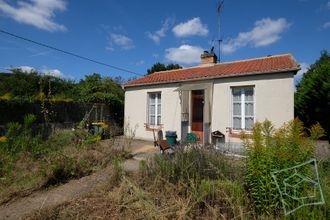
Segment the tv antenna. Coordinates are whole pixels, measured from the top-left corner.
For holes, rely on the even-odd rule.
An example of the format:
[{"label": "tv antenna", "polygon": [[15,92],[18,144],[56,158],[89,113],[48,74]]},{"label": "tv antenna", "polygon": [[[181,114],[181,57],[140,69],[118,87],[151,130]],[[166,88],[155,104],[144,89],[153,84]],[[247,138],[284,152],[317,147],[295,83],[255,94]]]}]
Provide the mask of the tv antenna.
[{"label": "tv antenna", "polygon": [[217,8],[218,24],[218,61],[220,64],[220,46],[222,39],[221,41],[220,28],[220,23],[221,25],[220,18],[221,12],[223,8],[224,2],[224,0],[219,0],[217,4]]}]

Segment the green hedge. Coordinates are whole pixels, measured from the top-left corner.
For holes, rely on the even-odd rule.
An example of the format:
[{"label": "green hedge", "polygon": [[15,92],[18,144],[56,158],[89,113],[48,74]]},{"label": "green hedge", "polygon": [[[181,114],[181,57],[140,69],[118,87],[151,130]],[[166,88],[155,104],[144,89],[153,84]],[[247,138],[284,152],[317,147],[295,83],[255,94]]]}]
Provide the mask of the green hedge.
[{"label": "green hedge", "polygon": [[[22,123],[25,115],[30,114],[37,116],[36,123],[44,123],[44,118],[42,112],[42,103],[37,101],[37,102],[22,101],[10,100],[0,100],[0,125],[5,125],[10,122],[17,122]],[[86,113],[89,112],[93,105],[93,103],[75,102],[53,102],[51,103],[45,103],[45,105],[51,105],[50,109],[54,112],[51,122],[56,123],[61,123],[68,122],[77,123],[81,121]],[[109,115],[117,124],[122,124],[123,114],[123,105],[115,105],[113,106],[106,106],[105,109],[104,116]]]}]

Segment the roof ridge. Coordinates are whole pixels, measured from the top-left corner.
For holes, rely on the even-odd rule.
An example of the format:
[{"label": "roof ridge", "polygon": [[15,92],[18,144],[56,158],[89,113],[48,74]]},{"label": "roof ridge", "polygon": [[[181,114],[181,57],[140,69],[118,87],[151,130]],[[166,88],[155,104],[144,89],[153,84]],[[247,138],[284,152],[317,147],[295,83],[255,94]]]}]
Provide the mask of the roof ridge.
[{"label": "roof ridge", "polygon": [[239,60],[224,62],[215,64],[215,65],[226,64],[234,63],[243,62],[251,61],[256,60],[267,59],[271,58],[284,56],[288,56],[292,57],[292,54],[290,53],[284,53],[286,54],[281,54],[269,55],[261,57],[251,58]]},{"label": "roof ridge", "polygon": [[184,70],[198,68],[207,68],[213,66],[215,66],[223,64],[228,64],[241,62],[245,62],[255,60],[265,59],[269,58],[285,56],[290,56],[292,60],[296,63],[297,63],[293,58],[292,54],[290,53],[286,53],[284,54],[278,54],[267,56],[252,58],[245,59],[232,61],[217,63],[210,65],[204,66],[206,65],[201,65],[184,68],[168,70],[158,71],[151,74],[145,75],[148,76],[154,74],[169,72]]},{"label": "roof ridge", "polygon": [[171,72],[190,69],[196,68],[200,68],[214,66],[215,64],[214,65],[202,66],[203,65],[188,67],[175,69],[167,70],[158,71],[151,74],[146,75],[146,76],[154,74],[169,72]]},{"label": "roof ridge", "polygon": [[[190,78],[193,79],[205,79],[211,77],[223,77],[231,75],[232,76],[249,75],[257,73],[268,73],[284,71],[298,71],[300,67],[299,63],[295,59],[291,53],[287,53],[283,54],[279,54],[268,56],[246,59],[215,64],[207,65],[202,65],[179,69],[167,70],[161,71],[146,75],[145,76],[126,83],[125,85],[129,86],[132,85],[145,84],[148,82],[153,83],[168,82],[177,80],[182,81]],[[248,61],[253,65],[249,65]],[[276,62],[272,62],[275,60]]]}]

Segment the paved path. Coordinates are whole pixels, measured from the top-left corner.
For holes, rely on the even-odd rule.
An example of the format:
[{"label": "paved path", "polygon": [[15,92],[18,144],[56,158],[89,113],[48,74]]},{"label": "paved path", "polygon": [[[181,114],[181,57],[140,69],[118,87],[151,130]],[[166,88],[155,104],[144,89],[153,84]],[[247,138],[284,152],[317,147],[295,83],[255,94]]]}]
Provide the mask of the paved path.
[{"label": "paved path", "polygon": [[[89,176],[84,177],[77,180],[72,180],[67,183],[52,189],[48,190],[39,191],[27,196],[0,206],[0,220],[23,219],[27,215],[37,210],[41,210],[42,208],[53,207],[76,198],[83,196],[110,180],[112,169],[110,164],[109,166]],[[154,148],[151,142],[138,141],[133,141],[130,149],[134,159],[130,159],[124,162],[123,166],[125,170],[133,172],[137,171],[139,167],[139,161],[144,160],[150,157],[159,151],[155,148]]]}]

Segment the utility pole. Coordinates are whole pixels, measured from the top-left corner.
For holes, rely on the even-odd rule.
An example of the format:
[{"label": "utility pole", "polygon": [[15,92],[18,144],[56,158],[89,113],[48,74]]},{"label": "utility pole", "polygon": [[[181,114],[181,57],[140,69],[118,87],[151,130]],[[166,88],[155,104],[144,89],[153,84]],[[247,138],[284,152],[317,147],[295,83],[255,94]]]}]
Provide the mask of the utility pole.
[{"label": "utility pole", "polygon": [[220,28],[220,23],[221,25],[220,19],[221,11],[223,7],[224,1],[225,0],[220,0],[217,5],[217,9],[218,21],[218,61],[220,64],[220,46],[222,39],[221,41]]}]

